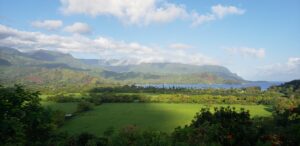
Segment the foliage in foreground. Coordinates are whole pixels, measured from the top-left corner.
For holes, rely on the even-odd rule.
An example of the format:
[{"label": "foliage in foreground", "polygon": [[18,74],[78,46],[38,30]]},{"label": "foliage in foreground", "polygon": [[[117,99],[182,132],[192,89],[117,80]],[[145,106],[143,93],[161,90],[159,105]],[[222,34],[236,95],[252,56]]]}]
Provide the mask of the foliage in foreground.
[{"label": "foliage in foreground", "polygon": [[31,92],[26,90],[21,86],[17,86],[10,88],[5,88],[1,86],[0,87],[0,145],[41,145],[48,140],[53,136],[56,125],[52,118],[53,116],[51,111],[43,108],[39,101],[38,92]]},{"label": "foliage in foreground", "polygon": [[[38,93],[25,90],[22,86],[17,86],[10,88],[5,88],[0,86],[0,138],[0,145],[19,145],[38,146],[42,145],[85,146],[120,146],[124,145],[137,146],[196,146],[209,145],[220,146],[261,145],[296,146],[300,144],[300,106],[287,109],[275,112],[273,118],[269,119],[262,118],[258,119],[251,119],[248,111],[243,110],[237,111],[233,108],[228,107],[216,108],[214,112],[204,108],[195,116],[190,125],[176,128],[174,132],[169,134],[158,131],[143,131],[133,125],[128,126],[116,132],[112,129],[108,129],[101,137],[86,133],[75,135],[70,135],[62,133],[58,133],[56,128],[64,122],[55,117],[62,114],[50,110],[44,109],[39,102]],[[89,108],[89,103],[82,103],[83,111]]]},{"label": "foliage in foreground", "polygon": [[176,128],[173,134],[173,141],[176,143],[187,143],[190,145],[204,145],[208,143],[214,143],[220,145],[241,145],[245,146],[250,145],[248,146],[254,145],[257,141],[258,136],[257,129],[253,126],[253,122],[250,118],[249,112],[242,109],[239,113],[233,108],[228,107],[226,108],[222,107],[220,108],[215,108],[215,112],[213,114],[208,108],[204,108],[198,113],[196,115],[194,119],[191,124],[186,126],[183,128]]}]

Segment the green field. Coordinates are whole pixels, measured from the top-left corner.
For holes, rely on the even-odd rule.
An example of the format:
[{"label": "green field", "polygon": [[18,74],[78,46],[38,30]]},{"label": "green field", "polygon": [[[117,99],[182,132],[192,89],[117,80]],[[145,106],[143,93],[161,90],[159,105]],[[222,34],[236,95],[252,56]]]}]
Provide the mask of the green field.
[{"label": "green field", "polygon": [[[63,131],[67,131],[71,133],[89,132],[94,134],[101,135],[109,127],[114,127],[114,129],[119,129],[124,126],[132,124],[137,126],[143,129],[149,129],[160,130],[166,132],[170,132],[174,130],[177,126],[182,126],[189,123],[193,118],[196,112],[206,105],[200,104],[180,104],[158,103],[108,103],[99,106],[95,106],[93,110],[88,112],[82,113],[72,119],[67,121],[61,129]],[[238,109],[242,107],[249,110],[252,117],[257,116],[270,116],[271,114],[269,106],[257,105],[233,105]],[[72,112],[76,110],[76,103],[56,103],[42,103],[46,106],[48,106],[54,109],[59,109],[64,111],[68,113]],[[220,105],[213,105],[216,106],[222,106]]]}]

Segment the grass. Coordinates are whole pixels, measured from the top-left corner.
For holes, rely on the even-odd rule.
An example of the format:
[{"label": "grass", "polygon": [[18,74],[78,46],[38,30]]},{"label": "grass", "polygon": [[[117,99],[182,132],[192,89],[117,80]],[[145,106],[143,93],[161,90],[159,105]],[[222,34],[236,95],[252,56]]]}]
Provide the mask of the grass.
[{"label": "grass", "polygon": [[[174,130],[174,128],[188,124],[193,118],[196,112],[206,105],[200,104],[179,104],[157,103],[110,103],[97,106],[95,106],[93,110],[88,112],[83,113],[66,122],[64,126],[60,129],[63,131],[67,131],[73,134],[84,132],[92,133],[97,135],[101,135],[106,129],[110,127],[114,127],[114,129],[119,129],[127,125],[136,125],[143,129],[149,129],[160,130],[166,132],[170,132]],[[270,113],[269,107],[261,105],[230,105],[238,108],[236,109],[243,108],[249,110],[252,117],[257,116],[271,116],[271,111]],[[52,108],[61,110],[71,112],[76,110],[76,103],[43,103]],[[221,105],[213,105],[216,106],[221,106]],[[222,105],[225,106],[229,105]]]}]

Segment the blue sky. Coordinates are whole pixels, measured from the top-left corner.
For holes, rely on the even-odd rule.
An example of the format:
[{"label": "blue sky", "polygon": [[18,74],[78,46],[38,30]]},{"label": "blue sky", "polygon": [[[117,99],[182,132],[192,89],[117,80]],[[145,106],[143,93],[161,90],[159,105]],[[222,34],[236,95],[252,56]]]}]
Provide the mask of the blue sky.
[{"label": "blue sky", "polygon": [[114,58],[124,60],[130,63],[165,62],[176,62],[201,65],[206,64],[215,64],[224,66],[246,79],[253,80],[290,80],[300,78],[300,0],[294,0],[250,0],[238,0],[226,1],[218,0],[204,1],[192,0],[188,1],[178,0],[95,0],[88,3],[84,0],[28,0],[24,1],[10,0],[0,0],[0,45],[13,47],[23,51],[45,49],[66,52],[80,58],[99,58],[110,59]]}]

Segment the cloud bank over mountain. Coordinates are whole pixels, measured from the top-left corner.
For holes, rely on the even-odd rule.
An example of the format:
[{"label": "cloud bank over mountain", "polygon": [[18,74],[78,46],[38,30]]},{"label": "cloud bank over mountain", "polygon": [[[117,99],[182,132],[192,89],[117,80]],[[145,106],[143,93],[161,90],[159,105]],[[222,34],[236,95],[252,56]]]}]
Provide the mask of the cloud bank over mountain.
[{"label": "cloud bank over mountain", "polygon": [[[110,38],[102,37],[96,37],[95,39],[91,39],[85,36],[76,34],[69,36],[54,35],[50,35],[39,32],[33,32],[23,31],[12,28],[2,25],[0,25],[0,42],[2,46],[13,47],[23,51],[44,49],[45,50],[54,50],[66,53],[81,53],[97,55],[99,58],[106,59],[104,58],[110,59],[114,58],[128,61],[135,64],[143,63],[158,62],[173,62],[180,63],[201,65],[206,64],[217,64],[218,62],[214,59],[199,53],[191,53],[185,50],[168,50],[164,48],[158,47],[154,47],[145,45],[135,42],[126,42],[122,40],[115,40]],[[184,47],[178,44],[172,47]]]}]

